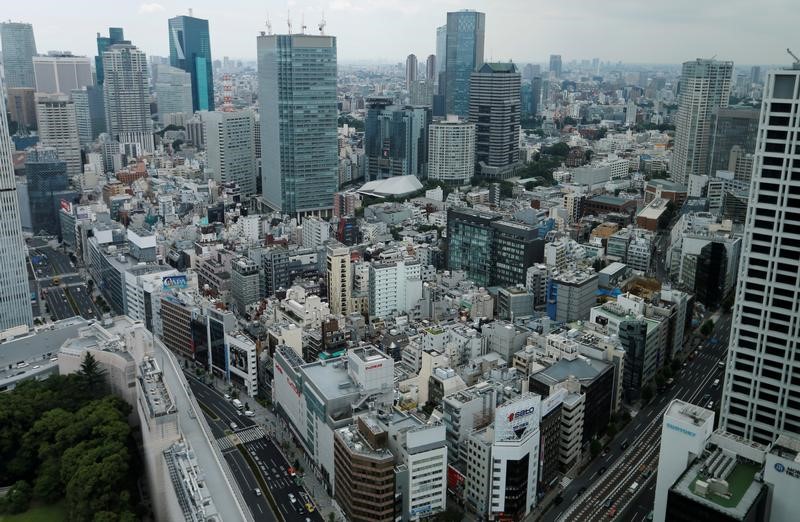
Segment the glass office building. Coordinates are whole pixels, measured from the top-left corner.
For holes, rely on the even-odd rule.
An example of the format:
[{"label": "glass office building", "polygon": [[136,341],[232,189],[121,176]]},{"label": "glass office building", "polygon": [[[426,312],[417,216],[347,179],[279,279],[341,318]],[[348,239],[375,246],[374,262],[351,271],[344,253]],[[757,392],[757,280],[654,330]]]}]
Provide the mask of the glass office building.
[{"label": "glass office building", "polygon": [[192,106],[194,111],[203,110],[213,111],[215,107],[212,71],[212,61],[210,47],[209,25],[207,20],[186,16],[178,16],[168,20],[169,33],[170,65],[190,73],[192,88]]},{"label": "glass office building", "polygon": [[96,38],[98,54],[95,58],[96,80],[97,85],[101,87],[104,82],[103,53],[113,45],[125,42],[123,28],[115,27],[109,27],[109,36],[102,36],[98,32]]},{"label": "glass office building", "polygon": [[484,63],[485,14],[477,11],[466,11],[448,12],[447,17],[445,83],[445,101],[447,114],[454,114],[466,118],[469,113],[470,79],[472,73]]},{"label": "glass office building", "polygon": [[332,214],[334,194],[338,188],[337,88],[337,50],[335,37],[323,35],[262,35],[257,38],[262,158],[262,192],[264,203],[270,208],[300,217],[312,214],[327,216]]}]

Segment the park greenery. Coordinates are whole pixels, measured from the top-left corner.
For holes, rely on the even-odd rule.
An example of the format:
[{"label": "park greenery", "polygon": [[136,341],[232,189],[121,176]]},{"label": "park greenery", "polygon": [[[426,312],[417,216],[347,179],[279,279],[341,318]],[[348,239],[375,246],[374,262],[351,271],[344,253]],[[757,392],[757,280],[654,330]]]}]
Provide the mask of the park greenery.
[{"label": "park greenery", "polygon": [[21,383],[11,391],[0,395],[0,486],[11,486],[6,495],[0,499],[0,513],[12,514],[26,512],[33,501],[38,505],[51,505],[63,501],[68,520],[105,522],[138,520],[136,478],[140,476],[138,454],[127,419],[132,408],[121,399],[109,394],[104,372],[92,355],[86,355],[78,373],[69,375],[54,375],[42,381],[30,380]]}]

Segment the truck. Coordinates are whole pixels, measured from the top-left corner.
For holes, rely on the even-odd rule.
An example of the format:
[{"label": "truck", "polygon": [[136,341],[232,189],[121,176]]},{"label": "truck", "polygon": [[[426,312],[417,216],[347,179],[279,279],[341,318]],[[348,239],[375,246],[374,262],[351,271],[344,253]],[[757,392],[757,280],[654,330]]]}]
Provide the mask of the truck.
[{"label": "truck", "polygon": [[236,408],[236,409],[240,410],[244,407],[243,406],[242,402],[238,399],[234,399],[233,398],[232,403]]}]

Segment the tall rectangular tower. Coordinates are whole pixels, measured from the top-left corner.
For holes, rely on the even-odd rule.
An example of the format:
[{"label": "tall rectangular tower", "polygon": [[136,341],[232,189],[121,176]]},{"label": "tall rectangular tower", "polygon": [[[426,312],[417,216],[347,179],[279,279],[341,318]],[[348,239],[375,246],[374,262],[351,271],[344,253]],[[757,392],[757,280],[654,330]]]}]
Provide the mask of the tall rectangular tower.
[{"label": "tall rectangular tower", "polygon": [[95,58],[96,80],[98,86],[102,86],[104,82],[103,56],[106,50],[113,45],[125,42],[124,37],[124,32],[123,28],[115,27],[109,27],[109,36],[102,36],[97,32],[96,40],[98,52],[97,56]]},{"label": "tall rectangular tower", "polygon": [[309,214],[330,215],[333,207],[333,195],[338,187],[337,86],[337,55],[336,38],[332,36],[299,34],[287,35],[262,35],[257,38],[262,158],[262,188],[264,202],[271,208],[302,217]]},{"label": "tall rectangular tower", "polygon": [[103,53],[104,87],[104,105],[106,113],[106,130],[114,140],[122,133],[147,133],[151,131],[148,76],[148,67],[145,53],[129,43],[119,43],[111,46]]},{"label": "tall rectangular tower", "polygon": [[[22,234],[17,191],[11,152],[11,141],[9,135],[4,96],[0,96],[0,268],[0,327],[0,331],[20,325],[33,326],[32,310],[25,263],[26,249]],[[0,93],[4,90],[0,79]]]},{"label": "tall rectangular tower", "polygon": [[56,149],[59,159],[65,161],[67,166],[67,174],[72,177],[80,175],[82,171],[81,149],[75,104],[68,94],[41,95],[37,93],[36,98],[37,117],[40,142],[43,146]]},{"label": "tall rectangular tower", "polygon": [[800,276],[800,162],[797,155],[800,144],[800,63],[794,69],[772,71],[767,75],[761,112],[733,317],[721,412],[721,428],[759,443],[771,443],[782,433],[797,436],[800,432]]},{"label": "tall rectangular tower", "polygon": [[712,116],[715,110],[727,107],[730,93],[733,62],[702,59],[683,63],[680,85],[679,101],[673,157],[671,164],[671,176],[674,181],[686,185],[691,175],[707,175],[708,159],[710,149]]},{"label": "tall rectangular tower", "polygon": [[3,65],[6,88],[33,88],[35,84],[33,61],[33,57],[37,54],[32,25],[27,23],[0,22],[0,42],[2,46]]},{"label": "tall rectangular tower", "polygon": [[214,112],[204,113],[203,120],[205,127],[205,132],[208,166],[212,172],[214,179],[221,183],[237,182],[243,195],[251,195],[256,193],[256,178],[258,170],[256,160],[254,135],[255,129],[255,122],[253,113],[249,110],[232,112]]},{"label": "tall rectangular tower", "polygon": [[466,118],[469,112],[470,80],[470,75],[484,63],[485,14],[474,11],[464,10],[456,12],[448,12],[447,17],[445,81],[445,104],[447,113]]},{"label": "tall rectangular tower", "polygon": [[192,96],[193,111],[204,110],[213,111],[215,106],[212,71],[212,61],[210,49],[210,37],[208,20],[196,18],[189,16],[178,16],[168,20],[169,33],[170,65],[181,69],[191,74]]}]

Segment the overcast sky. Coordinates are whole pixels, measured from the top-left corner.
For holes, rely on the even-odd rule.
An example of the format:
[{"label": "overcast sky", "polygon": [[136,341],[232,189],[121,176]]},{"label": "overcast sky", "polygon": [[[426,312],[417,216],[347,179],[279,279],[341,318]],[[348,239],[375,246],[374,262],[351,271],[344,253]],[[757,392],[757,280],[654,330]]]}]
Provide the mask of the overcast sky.
[{"label": "overcast sky", "polygon": [[604,61],[678,63],[698,57],[716,57],[742,64],[788,63],[787,46],[800,55],[800,39],[797,32],[800,22],[799,0],[572,0],[568,1],[516,0],[477,0],[470,2],[454,0],[199,0],[188,1],[170,0],[137,1],[131,0],[2,0],[2,18],[33,23],[38,52],[65,50],[92,56],[96,51],[95,36],[98,31],[107,34],[107,26],[123,26],[126,37],[148,54],[168,56],[167,18],[193,10],[195,16],[210,20],[213,58],[255,59],[257,31],[264,30],[268,14],[275,33],[286,33],[287,8],[291,10],[294,31],[298,33],[303,15],[309,32],[316,32],[324,10],[327,21],[326,33],[337,36],[340,62],[363,61],[399,62],[412,52],[422,59],[435,51],[435,27],[445,24],[447,11],[469,8],[486,13],[485,59],[545,62],[549,54],[562,54],[564,61],[597,57]]}]

